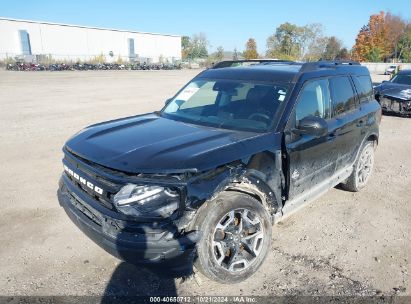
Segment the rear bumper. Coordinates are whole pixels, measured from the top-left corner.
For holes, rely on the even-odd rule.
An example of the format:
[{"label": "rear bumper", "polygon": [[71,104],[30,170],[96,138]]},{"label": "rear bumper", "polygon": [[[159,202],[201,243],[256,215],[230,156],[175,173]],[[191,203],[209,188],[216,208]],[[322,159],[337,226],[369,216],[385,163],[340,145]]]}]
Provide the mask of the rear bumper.
[{"label": "rear bumper", "polygon": [[71,220],[92,240],[102,248],[114,256],[124,261],[135,264],[157,264],[166,265],[171,269],[185,272],[191,271],[192,264],[194,256],[195,246],[200,237],[200,232],[194,232],[184,235],[178,237],[174,237],[177,229],[170,224],[167,228],[154,229],[147,224],[140,224],[132,223],[112,217],[94,208],[92,202],[90,205],[87,201],[92,199],[80,189],[78,188],[63,174],[57,194],[59,202]]}]

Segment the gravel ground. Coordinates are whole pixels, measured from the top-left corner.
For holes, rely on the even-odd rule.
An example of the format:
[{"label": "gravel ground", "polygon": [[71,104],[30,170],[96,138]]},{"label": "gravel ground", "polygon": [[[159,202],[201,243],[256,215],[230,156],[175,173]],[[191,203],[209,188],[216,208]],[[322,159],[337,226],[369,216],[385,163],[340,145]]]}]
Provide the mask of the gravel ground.
[{"label": "gravel ground", "polygon": [[[102,121],[150,111],[160,108],[165,100],[199,71],[182,71],[22,72],[0,71],[0,154],[1,164],[0,187],[3,191],[0,208],[0,294],[7,295],[223,295],[411,295],[410,267],[411,263],[411,206],[410,202],[411,176],[411,120],[402,118],[384,116],[381,125],[380,144],[376,153],[376,168],[368,186],[361,193],[351,193],[338,189],[333,189],[309,206],[274,227],[271,251],[261,270],[245,282],[235,285],[222,285],[211,281],[199,274],[186,279],[160,276],[152,271],[121,262],[107,254],[84,235],[73,225],[58,204],[56,196],[57,183],[62,170],[62,146],[67,138],[85,126]],[[378,75],[375,81],[382,81],[382,76]]]}]

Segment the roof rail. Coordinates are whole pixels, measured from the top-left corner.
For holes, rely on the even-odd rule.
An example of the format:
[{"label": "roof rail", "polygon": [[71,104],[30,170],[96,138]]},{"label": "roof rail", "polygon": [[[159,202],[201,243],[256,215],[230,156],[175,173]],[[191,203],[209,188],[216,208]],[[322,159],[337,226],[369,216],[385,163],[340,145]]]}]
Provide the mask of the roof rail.
[{"label": "roof rail", "polygon": [[225,68],[227,67],[240,66],[244,65],[244,63],[265,64],[274,63],[292,63],[293,61],[284,60],[272,59],[248,59],[244,60],[227,60],[219,62],[212,66],[212,69]]},{"label": "roof rail", "polygon": [[300,70],[300,72],[314,71],[315,70],[322,68],[335,68],[341,66],[348,66],[353,65],[357,66],[361,64],[359,62],[347,60],[348,61],[340,60],[334,60],[332,61],[326,61],[308,62],[303,64]]}]

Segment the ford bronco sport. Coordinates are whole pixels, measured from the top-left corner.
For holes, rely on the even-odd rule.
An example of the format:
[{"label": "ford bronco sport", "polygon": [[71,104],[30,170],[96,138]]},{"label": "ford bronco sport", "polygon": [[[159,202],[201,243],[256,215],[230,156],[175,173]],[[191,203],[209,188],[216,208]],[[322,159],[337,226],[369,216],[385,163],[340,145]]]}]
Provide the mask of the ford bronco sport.
[{"label": "ford bronco sport", "polygon": [[374,151],[378,141],[381,109],[374,97],[369,71],[355,62],[328,62],[300,63],[262,60],[253,62],[243,61],[222,62],[200,73],[169,100],[161,111],[109,121],[87,127],[68,140],[64,147],[64,171],[60,180],[58,194],[59,202],[73,222],[106,251],[127,262],[158,264],[183,271],[190,263],[210,278],[220,282],[231,283],[242,281],[257,271],[269,251],[272,235],[271,225],[338,184],[350,191],[358,191],[366,185],[373,169]]}]

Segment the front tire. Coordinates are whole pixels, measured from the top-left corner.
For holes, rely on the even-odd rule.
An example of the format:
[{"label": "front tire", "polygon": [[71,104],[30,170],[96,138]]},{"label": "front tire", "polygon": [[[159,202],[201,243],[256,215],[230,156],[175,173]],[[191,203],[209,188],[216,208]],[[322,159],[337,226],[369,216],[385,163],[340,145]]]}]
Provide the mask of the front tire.
[{"label": "front tire", "polygon": [[271,244],[272,227],[269,214],[262,204],[254,198],[246,194],[235,192],[223,192],[215,199],[209,202],[199,210],[199,215],[197,221],[198,228],[203,232],[203,237],[197,245],[197,258],[195,264],[196,268],[206,276],[213,280],[223,283],[230,284],[240,282],[246,279],[256,272],[263,262],[267,254]]},{"label": "front tire", "polygon": [[364,188],[368,181],[372,173],[374,165],[374,141],[367,141],[363,147],[354,166],[353,171],[351,175],[342,186],[346,190],[353,192],[357,192]]}]

